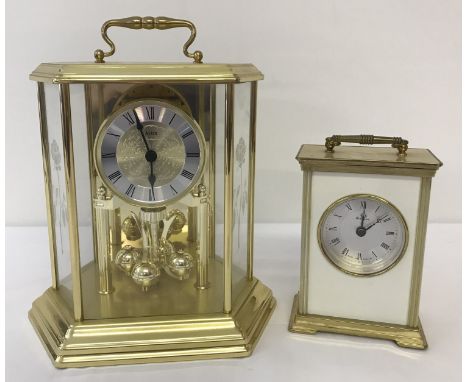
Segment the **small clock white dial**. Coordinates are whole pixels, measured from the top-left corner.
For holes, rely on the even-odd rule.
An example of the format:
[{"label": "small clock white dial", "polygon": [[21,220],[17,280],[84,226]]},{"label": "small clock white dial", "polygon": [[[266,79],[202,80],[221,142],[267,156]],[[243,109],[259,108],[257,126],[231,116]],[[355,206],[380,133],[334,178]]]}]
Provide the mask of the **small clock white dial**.
[{"label": "small clock white dial", "polygon": [[203,169],[204,151],[203,133],[194,120],[181,110],[169,104],[156,100],[147,99],[129,103],[111,115],[99,130],[95,145],[95,159],[98,171],[105,184],[119,197],[133,204],[154,206],[168,203],[182,197],[197,183]]},{"label": "small clock white dial", "polygon": [[340,199],[331,205],[323,214],[318,227],[318,239],[323,253],[332,263],[345,272],[357,275],[372,275],[379,274],[391,268],[401,257],[406,249],[408,233],[406,223],[403,217],[396,207],[386,200],[380,197],[372,195],[351,195]]}]

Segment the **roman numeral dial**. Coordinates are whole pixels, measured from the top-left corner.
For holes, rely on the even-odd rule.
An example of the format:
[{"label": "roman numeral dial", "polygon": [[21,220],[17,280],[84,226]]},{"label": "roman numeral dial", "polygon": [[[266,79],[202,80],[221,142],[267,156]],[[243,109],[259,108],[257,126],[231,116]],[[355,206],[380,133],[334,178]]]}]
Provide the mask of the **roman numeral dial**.
[{"label": "roman numeral dial", "polygon": [[197,184],[203,170],[205,146],[204,135],[197,123],[183,111],[170,104],[158,100],[146,99],[127,104],[106,118],[99,130],[95,141],[94,158],[99,176],[106,185],[115,195],[132,204],[144,206],[155,206],[164,205],[184,196]]},{"label": "roman numeral dial", "polygon": [[376,275],[386,271],[395,266],[404,253],[408,242],[408,229],[404,218],[397,208],[384,198],[375,195],[365,194],[346,196],[331,204],[324,212],[320,220],[317,233],[320,247],[322,252],[331,263],[346,273],[357,275]]}]

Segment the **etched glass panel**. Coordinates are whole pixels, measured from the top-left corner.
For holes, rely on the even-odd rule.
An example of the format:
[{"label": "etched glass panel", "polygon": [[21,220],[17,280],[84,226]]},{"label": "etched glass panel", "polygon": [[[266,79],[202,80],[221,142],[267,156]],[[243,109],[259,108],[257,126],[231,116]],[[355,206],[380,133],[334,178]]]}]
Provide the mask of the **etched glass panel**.
[{"label": "etched glass panel", "polygon": [[244,83],[235,86],[234,97],[234,161],[233,184],[233,252],[232,287],[233,293],[232,300],[235,301],[235,299],[245,285],[247,272],[247,254],[248,204],[248,199],[249,159],[250,161],[249,148],[250,111],[251,83]]},{"label": "etched glass panel", "polygon": [[71,273],[70,244],[68,220],[67,199],[63,150],[63,144],[61,116],[59,86],[56,85],[44,84],[44,92],[46,115],[46,119],[48,134],[51,192],[51,198],[53,222],[53,228],[55,233],[56,262],[58,285],[58,290],[70,306],[72,306],[72,297],[71,292],[72,286]]}]

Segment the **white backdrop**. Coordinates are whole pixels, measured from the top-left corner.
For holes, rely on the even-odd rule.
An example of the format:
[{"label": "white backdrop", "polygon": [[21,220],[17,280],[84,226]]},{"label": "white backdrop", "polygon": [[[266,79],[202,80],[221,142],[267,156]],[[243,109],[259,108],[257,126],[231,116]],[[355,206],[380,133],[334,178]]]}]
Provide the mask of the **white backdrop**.
[{"label": "white backdrop", "polygon": [[[92,61],[95,48],[106,48],[100,36],[100,26],[108,19],[138,15],[165,16],[191,19],[199,30],[194,47],[203,51],[206,62],[254,63],[265,75],[265,80],[259,84],[257,173],[256,182],[256,221],[300,222],[302,175],[294,158],[301,143],[322,143],[325,137],[334,134],[374,134],[406,137],[412,147],[429,148],[445,163],[433,181],[430,220],[440,222],[461,222],[461,1],[454,0],[327,0],[275,2],[238,0],[229,2],[210,0],[189,1],[121,0],[79,1],[45,0],[40,1],[8,0],[6,6],[6,196],[6,223],[10,225],[44,225],[46,220],[35,82],[28,80],[29,73],[41,62],[72,61]],[[135,31],[116,28],[109,32],[118,46],[114,61],[187,61],[180,51],[187,36],[187,30],[157,31]]]}]

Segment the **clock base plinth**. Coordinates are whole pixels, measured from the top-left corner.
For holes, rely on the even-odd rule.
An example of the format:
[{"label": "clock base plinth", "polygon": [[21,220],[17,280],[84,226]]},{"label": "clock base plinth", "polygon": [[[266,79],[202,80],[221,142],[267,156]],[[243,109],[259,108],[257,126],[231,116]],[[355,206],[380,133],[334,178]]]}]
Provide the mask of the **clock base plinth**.
[{"label": "clock base plinth", "polygon": [[53,362],[54,366],[58,368],[179,361],[240,357],[250,356],[262,333],[276,305],[272,292],[258,280],[254,279],[236,301],[231,314],[216,313],[210,314],[121,318],[75,321],[69,308],[57,291],[50,288],[34,302],[29,314],[30,320]]},{"label": "clock base plinth", "polygon": [[326,316],[311,314],[303,315],[298,313],[298,296],[296,295],[294,299],[288,330],[295,333],[314,334],[318,332],[325,332],[350,335],[390,340],[394,341],[398,346],[422,350],[427,348],[427,343],[420,321],[417,327],[412,327],[401,325],[335,317]]}]

